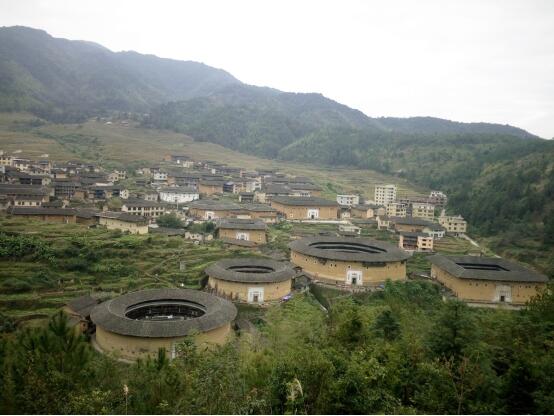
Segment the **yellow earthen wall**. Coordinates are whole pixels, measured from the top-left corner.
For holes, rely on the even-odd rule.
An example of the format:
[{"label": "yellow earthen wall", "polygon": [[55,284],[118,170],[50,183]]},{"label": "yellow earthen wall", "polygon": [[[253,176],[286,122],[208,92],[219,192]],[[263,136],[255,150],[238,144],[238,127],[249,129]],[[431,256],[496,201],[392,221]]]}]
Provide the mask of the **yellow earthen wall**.
[{"label": "yellow earthen wall", "polygon": [[406,263],[402,261],[388,262],[384,267],[366,267],[360,262],[350,262],[335,260],[327,260],[324,264],[314,257],[308,256],[291,250],[291,262],[302,269],[316,279],[334,282],[346,283],[347,271],[362,271],[362,282],[364,286],[369,286],[382,283],[389,279],[394,280],[406,280]]},{"label": "yellow earthen wall", "polygon": [[210,276],[208,282],[208,287],[216,291],[218,295],[241,302],[248,302],[248,288],[260,287],[264,289],[264,301],[278,300],[290,293],[292,284],[290,279],[282,282],[272,283],[247,283],[224,281]]},{"label": "yellow earthen wall", "polygon": [[450,289],[461,300],[477,302],[494,302],[497,285],[510,286],[511,290],[512,304],[524,304],[531,298],[536,295],[538,291],[545,289],[545,283],[514,282],[492,281],[465,279],[461,279],[454,276],[435,265],[432,265],[431,272],[431,276],[434,277],[446,287]]}]

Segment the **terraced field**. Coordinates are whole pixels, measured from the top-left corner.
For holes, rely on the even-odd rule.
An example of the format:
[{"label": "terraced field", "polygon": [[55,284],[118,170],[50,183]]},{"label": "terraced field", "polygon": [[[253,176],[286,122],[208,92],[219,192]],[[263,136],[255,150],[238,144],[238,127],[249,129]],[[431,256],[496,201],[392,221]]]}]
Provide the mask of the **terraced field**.
[{"label": "terraced field", "polygon": [[[30,222],[0,216],[0,240],[6,235],[32,237],[46,245],[53,253],[51,260],[39,259],[32,253],[16,258],[0,257],[0,314],[23,321],[46,317],[73,297],[92,292],[104,297],[109,297],[127,290],[144,288],[176,286],[180,287],[199,288],[203,270],[213,261],[230,256],[250,255],[250,251],[226,249],[219,241],[198,245],[181,238],[158,235],[133,236],[100,229],[92,229],[79,225]],[[185,261],[185,271],[180,271],[180,261]]]}]

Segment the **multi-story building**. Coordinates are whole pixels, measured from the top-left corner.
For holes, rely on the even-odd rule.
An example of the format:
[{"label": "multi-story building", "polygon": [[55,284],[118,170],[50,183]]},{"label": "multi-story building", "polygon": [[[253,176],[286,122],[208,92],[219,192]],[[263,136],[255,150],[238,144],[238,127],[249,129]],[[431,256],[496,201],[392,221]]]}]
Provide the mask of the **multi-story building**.
[{"label": "multi-story building", "polygon": [[351,194],[338,194],[336,198],[336,200],[339,205],[348,206],[350,207],[354,205],[359,205],[360,199],[359,195]]},{"label": "multi-story building", "polygon": [[440,191],[431,191],[429,198],[429,202],[440,208],[445,208],[448,200],[447,195]]},{"label": "multi-story building", "polygon": [[413,202],[411,205],[411,215],[414,217],[426,219],[430,221],[434,220],[434,215],[435,207],[433,204],[421,202]]},{"label": "multi-story building", "polygon": [[121,208],[121,212],[126,212],[133,215],[137,215],[149,218],[157,218],[165,213],[165,207],[161,204],[156,202],[143,200],[139,199],[127,199],[123,204]]},{"label": "multi-story building", "polygon": [[169,203],[178,204],[187,203],[199,199],[199,191],[193,188],[189,187],[170,187],[161,189],[159,194],[160,200]]},{"label": "multi-story building", "polygon": [[433,237],[427,234],[419,232],[400,232],[399,235],[399,247],[407,251],[428,252],[433,252]]},{"label": "multi-story building", "polygon": [[407,205],[403,203],[393,202],[389,202],[386,206],[386,215],[390,217],[406,217],[407,215]]},{"label": "multi-story building", "polygon": [[396,201],[397,189],[396,185],[392,184],[380,185],[376,185],[375,188],[374,199],[376,204],[386,206],[388,203]]},{"label": "multi-story building", "polygon": [[467,229],[467,223],[461,215],[455,216],[447,216],[441,214],[438,220],[439,224],[445,228],[447,233],[458,235],[466,233]]}]

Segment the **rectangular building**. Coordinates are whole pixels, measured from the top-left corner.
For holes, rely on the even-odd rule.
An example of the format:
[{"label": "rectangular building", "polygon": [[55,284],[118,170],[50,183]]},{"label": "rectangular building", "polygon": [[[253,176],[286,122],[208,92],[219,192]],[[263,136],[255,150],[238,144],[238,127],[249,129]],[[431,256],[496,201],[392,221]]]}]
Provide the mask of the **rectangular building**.
[{"label": "rectangular building", "polygon": [[338,205],[336,202],[316,197],[296,197],[274,196],[271,201],[271,206],[275,209],[288,220],[336,220],[338,217]]},{"label": "rectangular building", "polygon": [[388,203],[396,201],[397,193],[397,189],[396,185],[392,184],[381,184],[375,186],[374,198],[375,204],[386,206]]},{"label": "rectangular building", "polygon": [[465,301],[490,303],[523,305],[539,292],[545,289],[548,281],[547,277],[513,262],[500,258],[496,258],[473,256],[451,256],[435,255],[428,258],[432,265],[431,270],[431,276],[448,288],[459,298]]}]

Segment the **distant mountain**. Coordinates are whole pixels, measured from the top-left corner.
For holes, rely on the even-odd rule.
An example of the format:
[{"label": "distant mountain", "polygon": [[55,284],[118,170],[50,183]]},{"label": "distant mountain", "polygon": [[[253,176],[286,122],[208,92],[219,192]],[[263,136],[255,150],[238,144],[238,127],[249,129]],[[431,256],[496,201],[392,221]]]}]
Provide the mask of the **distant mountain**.
[{"label": "distant mountain", "polygon": [[173,100],[182,100],[211,93],[226,85],[239,84],[238,80],[226,72],[197,62],[172,60],[130,52],[115,53],[95,43],[54,38],[43,31],[22,27],[2,27],[0,31],[0,111],[31,111],[46,118],[71,121],[102,112],[115,110],[144,112],[157,105]]}]

